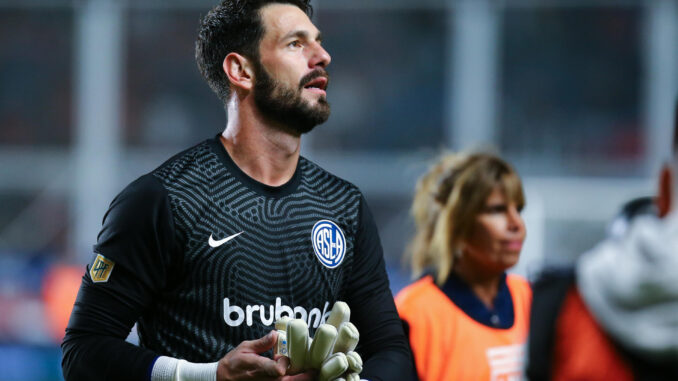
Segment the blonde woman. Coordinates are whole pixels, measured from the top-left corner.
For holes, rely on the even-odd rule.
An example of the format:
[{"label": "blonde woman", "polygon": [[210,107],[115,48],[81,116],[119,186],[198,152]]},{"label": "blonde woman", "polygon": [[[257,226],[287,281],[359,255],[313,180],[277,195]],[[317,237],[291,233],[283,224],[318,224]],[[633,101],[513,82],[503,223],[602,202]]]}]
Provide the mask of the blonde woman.
[{"label": "blonde woman", "polygon": [[523,349],[527,337],[531,291],[529,284],[520,277],[506,274],[506,270],[517,263],[526,233],[525,226],[520,214],[525,202],[520,178],[510,165],[496,156],[478,153],[469,155],[445,154],[418,183],[412,209],[417,231],[410,247],[411,262],[414,274],[421,277],[396,295],[396,304],[409,336],[418,376],[421,381],[466,380],[502,380],[522,376]]}]

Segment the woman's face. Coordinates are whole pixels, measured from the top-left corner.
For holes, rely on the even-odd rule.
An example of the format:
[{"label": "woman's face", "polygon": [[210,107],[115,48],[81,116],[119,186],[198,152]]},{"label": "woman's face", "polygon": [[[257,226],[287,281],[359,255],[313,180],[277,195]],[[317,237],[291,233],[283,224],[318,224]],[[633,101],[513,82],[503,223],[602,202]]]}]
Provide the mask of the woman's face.
[{"label": "woman's face", "polygon": [[488,272],[502,272],[516,264],[518,260],[526,234],[525,226],[517,206],[514,202],[507,200],[503,192],[496,187],[485,202],[485,206],[476,217],[470,229],[468,238],[464,240],[463,253],[463,259],[467,264]]}]

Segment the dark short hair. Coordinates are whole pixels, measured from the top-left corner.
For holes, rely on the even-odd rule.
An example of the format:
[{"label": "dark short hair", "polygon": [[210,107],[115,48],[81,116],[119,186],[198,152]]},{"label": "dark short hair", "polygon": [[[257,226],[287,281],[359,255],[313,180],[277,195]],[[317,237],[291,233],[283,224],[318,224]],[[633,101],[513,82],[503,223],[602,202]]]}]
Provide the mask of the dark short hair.
[{"label": "dark short hair", "polygon": [[259,60],[258,46],[264,33],[264,27],[261,21],[260,9],[269,4],[278,3],[296,5],[310,17],[312,16],[312,7],[309,3],[310,0],[222,0],[219,5],[213,8],[202,20],[195,46],[195,56],[199,70],[211,88],[225,104],[230,93],[229,81],[222,67],[224,58],[230,53],[235,52],[241,54],[250,59]]}]

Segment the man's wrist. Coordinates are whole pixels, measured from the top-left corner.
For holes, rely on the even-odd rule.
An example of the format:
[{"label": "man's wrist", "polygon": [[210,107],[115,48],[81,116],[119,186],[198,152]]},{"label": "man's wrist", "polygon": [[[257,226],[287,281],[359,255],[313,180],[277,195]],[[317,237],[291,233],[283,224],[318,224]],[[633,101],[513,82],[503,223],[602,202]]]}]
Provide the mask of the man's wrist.
[{"label": "man's wrist", "polygon": [[217,376],[217,362],[211,363],[192,363],[187,361],[165,356],[160,356],[155,362],[151,374],[151,381],[216,381]]}]

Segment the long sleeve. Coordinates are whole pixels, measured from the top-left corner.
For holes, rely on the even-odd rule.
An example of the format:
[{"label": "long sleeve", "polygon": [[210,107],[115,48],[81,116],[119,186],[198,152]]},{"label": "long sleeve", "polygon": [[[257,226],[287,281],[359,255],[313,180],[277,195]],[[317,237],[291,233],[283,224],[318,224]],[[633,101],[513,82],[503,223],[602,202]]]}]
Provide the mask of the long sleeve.
[{"label": "long sleeve", "polygon": [[158,355],[147,349],[124,342],[132,327],[156,295],[165,285],[174,243],[171,214],[165,188],[149,174],[133,182],[114,199],[104,218],[103,226],[94,249],[93,261],[88,265],[75,303],[62,345],[63,356],[62,365],[64,376],[67,381],[91,380],[148,380],[152,366]]},{"label": "long sleeve", "polygon": [[364,198],[361,198],[360,224],[356,242],[356,256],[347,290],[346,300],[351,309],[351,320],[360,332],[360,342],[357,350],[366,361],[360,377],[373,381],[387,381],[408,380],[412,372],[411,352],[398,315],[390,289],[384,261],[382,248],[375,223]]}]

